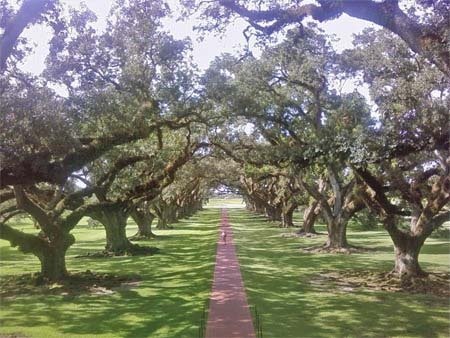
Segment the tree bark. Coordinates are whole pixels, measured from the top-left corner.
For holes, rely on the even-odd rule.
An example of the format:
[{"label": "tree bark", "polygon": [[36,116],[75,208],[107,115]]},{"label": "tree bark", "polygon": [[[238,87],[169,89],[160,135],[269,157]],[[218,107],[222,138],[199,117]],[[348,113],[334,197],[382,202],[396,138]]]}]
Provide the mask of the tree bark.
[{"label": "tree bark", "polygon": [[177,219],[181,219],[190,217],[200,210],[203,210],[203,201],[201,200],[196,200],[182,206],[179,209],[176,216]]},{"label": "tree bark", "polygon": [[313,186],[301,181],[302,185],[308,193],[320,203],[321,209],[321,214],[326,222],[327,223],[328,237],[324,247],[327,249],[344,249],[349,247],[346,237],[346,230],[349,219],[359,210],[363,207],[363,203],[355,200],[354,196],[350,188],[355,181],[348,183],[344,188],[337,177],[333,168],[329,168],[328,173],[329,180],[333,191],[333,199],[332,203],[328,202],[326,195],[320,191],[322,189],[317,189]]},{"label": "tree bark", "polygon": [[34,254],[40,260],[42,277],[47,280],[54,281],[64,279],[68,274],[65,261],[65,255],[68,248],[75,242],[75,238],[71,234],[65,233],[60,233],[49,238],[41,231],[38,236],[30,234],[14,229],[6,224],[2,224],[0,227],[0,238],[9,241],[13,247],[18,247],[21,252]]},{"label": "tree bark", "polygon": [[[392,191],[399,191],[403,201],[408,203],[410,212],[400,210],[396,205],[392,203],[383,188],[383,180],[375,176],[366,169],[354,169],[362,183],[362,196],[367,204],[376,212],[382,221],[394,244],[395,262],[392,273],[402,277],[420,277],[426,275],[419,265],[418,259],[420,251],[425,241],[431,233],[449,219],[450,212],[441,209],[450,201],[450,178],[448,174],[448,164],[443,164],[444,170],[439,178],[426,185],[425,181],[434,176],[436,172],[426,172],[405,187],[401,186]],[[414,192],[419,185],[423,186],[423,191],[427,190],[432,193],[427,196],[420,195],[418,200],[413,196],[404,193],[407,191]],[[403,230],[399,225],[397,219],[410,214],[411,220],[408,230]]]},{"label": "tree bark", "polygon": [[154,219],[156,216],[149,212],[148,207],[145,203],[144,205],[139,208],[137,207],[133,208],[130,214],[133,219],[136,223],[138,227],[138,232],[129,239],[134,240],[151,239],[156,238],[156,235],[152,231],[151,226]]},{"label": "tree bark", "polygon": [[293,214],[296,208],[296,206],[294,205],[288,205],[283,208],[281,215],[281,227],[286,228],[290,227],[294,227],[293,218]]},{"label": "tree bark", "polygon": [[134,246],[128,239],[126,235],[126,229],[128,213],[118,206],[110,206],[102,210],[94,212],[90,215],[90,217],[102,223],[105,229],[106,235],[106,241],[105,250],[113,253],[116,255],[120,255],[130,251]]},{"label": "tree bark", "polygon": [[314,226],[318,215],[320,211],[320,206],[319,208],[320,203],[317,201],[313,201],[310,206],[307,207],[304,212],[303,217],[303,223],[302,228],[299,232],[306,234],[315,234],[317,233]]},{"label": "tree bark", "polygon": [[37,254],[41,264],[41,271],[42,277],[51,281],[56,281],[64,279],[68,274],[66,267],[65,257],[67,250],[74,241],[67,240],[60,243],[51,243],[54,245],[47,245],[42,248],[46,248]]},{"label": "tree bark", "polygon": [[279,208],[271,206],[266,206],[265,210],[265,214],[267,218],[271,221],[282,221],[282,215],[281,208]]},{"label": "tree bark", "polygon": [[169,225],[172,223],[176,221],[176,213],[175,209],[170,206],[163,206],[159,211],[158,216],[158,220],[157,229],[164,230],[168,229],[172,229],[173,228]]},{"label": "tree bark", "polygon": [[132,243],[128,239],[126,235],[126,222],[117,221],[113,218],[111,218],[105,227],[106,233],[106,244],[105,249],[116,254],[121,254],[125,253],[132,247]]},{"label": "tree bark", "polygon": [[392,273],[403,278],[426,276],[426,273],[420,267],[418,259],[420,251],[425,241],[427,236],[423,235],[415,235],[401,230],[389,223],[387,227],[388,232],[394,244],[395,262]]},{"label": "tree bark", "polygon": [[348,247],[348,241],[347,243],[346,233],[347,225],[348,221],[334,218],[330,223],[329,221],[327,225],[328,233],[327,241],[324,247],[331,249],[344,249]]},{"label": "tree bark", "polygon": [[246,207],[248,210],[258,214],[265,215],[265,211],[266,205],[262,200],[253,194],[249,193],[246,197],[245,199]]},{"label": "tree bark", "polygon": [[265,215],[265,208],[263,204],[262,203],[254,202],[253,204],[254,208],[254,212],[261,215]]},{"label": "tree bark", "polygon": [[395,263],[394,268],[392,272],[397,275],[401,277],[407,276],[408,277],[414,277],[425,276],[426,274],[421,268],[418,261],[419,253],[421,249],[422,244],[414,238],[410,238],[402,245],[394,245],[395,257]]}]

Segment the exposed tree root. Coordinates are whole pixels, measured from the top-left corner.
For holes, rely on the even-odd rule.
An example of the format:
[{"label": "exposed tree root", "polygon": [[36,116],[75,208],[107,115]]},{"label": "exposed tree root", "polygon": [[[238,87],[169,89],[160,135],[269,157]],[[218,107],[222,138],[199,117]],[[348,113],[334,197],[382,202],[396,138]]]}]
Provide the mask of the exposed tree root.
[{"label": "exposed tree root", "polygon": [[292,229],[296,228],[296,226],[292,224],[293,225],[284,225],[283,223],[279,222],[275,222],[277,227],[279,228],[286,229]]},{"label": "exposed tree root", "polygon": [[61,295],[68,298],[83,294],[113,294],[117,288],[124,287],[131,283],[137,283],[141,278],[137,275],[121,275],[102,273],[97,273],[88,271],[72,273],[64,279],[57,282],[46,280],[40,273],[19,275],[2,278],[0,285],[0,299],[11,297],[36,294],[46,294]]},{"label": "exposed tree root", "polygon": [[175,228],[172,226],[166,225],[164,226],[157,226],[156,229],[159,230],[172,230]]},{"label": "exposed tree root", "polygon": [[427,276],[402,278],[392,273],[383,273],[367,271],[338,271],[334,272],[323,272],[313,277],[309,282],[311,284],[326,288],[329,290],[330,286],[334,286],[337,291],[346,292],[351,292],[358,288],[363,288],[367,290],[374,291],[407,292],[417,294],[428,294],[440,297],[447,300],[450,295],[449,283],[450,281],[450,274],[446,273],[429,273]]},{"label": "exposed tree root", "polygon": [[153,255],[159,253],[160,249],[156,247],[133,245],[128,248],[124,250],[117,251],[113,251],[105,250],[98,252],[90,253],[83,255],[75,256],[75,258],[101,258],[119,256],[146,256]]},{"label": "exposed tree root", "polygon": [[301,237],[310,237],[318,235],[322,235],[325,233],[318,233],[318,232],[314,230],[314,231],[307,232],[302,228],[295,233]]},{"label": "exposed tree root", "polygon": [[307,238],[313,238],[321,236],[326,235],[326,233],[314,232],[305,232],[301,229],[295,232],[287,233],[280,235],[283,237],[288,237]]},{"label": "exposed tree root", "polygon": [[304,248],[300,248],[300,252],[307,253],[323,253],[330,254],[328,253],[337,254],[335,253],[341,254],[345,254],[364,253],[372,250],[373,249],[348,245],[345,247],[332,247],[324,245],[319,245],[321,246],[313,246]]},{"label": "exposed tree root", "polygon": [[155,234],[145,235],[136,234],[130,237],[129,236],[129,240],[134,241],[143,241],[156,239],[158,237]]}]

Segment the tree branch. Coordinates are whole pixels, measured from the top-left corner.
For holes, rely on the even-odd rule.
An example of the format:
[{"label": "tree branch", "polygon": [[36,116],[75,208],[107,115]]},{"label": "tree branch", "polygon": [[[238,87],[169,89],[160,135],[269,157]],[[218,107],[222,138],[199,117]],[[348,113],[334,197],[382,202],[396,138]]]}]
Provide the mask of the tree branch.
[{"label": "tree branch", "polygon": [[31,253],[31,252],[35,253],[37,248],[42,247],[45,243],[42,239],[34,235],[25,233],[21,231],[14,229],[6,224],[0,223],[0,238],[6,240],[10,242],[12,247],[18,246],[21,251],[25,253]]},{"label": "tree branch", "polygon": [[26,195],[23,188],[20,186],[14,186],[14,191],[18,208],[19,208],[25,211],[35,218],[42,227],[48,226],[50,223],[50,219],[45,211],[39,206],[35,203],[30,200]]},{"label": "tree branch", "polygon": [[28,25],[38,19],[50,6],[52,4],[56,3],[56,0],[25,0],[17,13],[11,21],[6,26],[3,34],[0,39],[0,74],[5,70],[7,60],[10,56],[19,37]]},{"label": "tree branch", "polygon": [[53,159],[49,160],[49,154],[34,154],[11,166],[4,167],[0,168],[0,189],[7,186],[14,185],[29,185],[40,182],[46,182],[58,184],[64,184],[68,176],[84,167],[88,163],[98,158],[108,151],[116,146],[139,140],[145,138],[153,132],[165,126],[173,130],[182,128],[190,124],[190,121],[182,121],[163,120],[154,122],[150,127],[143,124],[138,125],[133,131],[120,131],[104,137],[98,138],[82,138],[82,147],[68,154],[61,159]]},{"label": "tree branch", "polygon": [[420,24],[410,18],[399,8],[397,0],[387,0],[380,2],[365,0],[356,1],[326,0],[319,1],[319,6],[311,4],[303,5],[294,5],[284,9],[277,8],[268,10],[250,10],[235,0],[220,0],[219,4],[246,19],[256,29],[268,35],[278,31],[290,24],[302,24],[302,20],[308,16],[320,22],[334,19],[345,13],[350,16],[374,23],[391,31],[404,40],[413,51],[426,57],[440,69],[446,76],[450,78],[450,52],[448,48],[448,41],[445,36],[439,36],[432,27]]},{"label": "tree branch", "polygon": [[408,216],[409,214],[402,210],[397,206],[390,203],[390,202],[385,194],[385,190],[376,177],[371,174],[367,169],[353,167],[352,169],[360,183],[362,183],[364,191],[363,194],[368,199],[367,203],[369,204],[368,207],[374,207],[379,214],[386,218],[392,218],[393,215],[399,215]]}]

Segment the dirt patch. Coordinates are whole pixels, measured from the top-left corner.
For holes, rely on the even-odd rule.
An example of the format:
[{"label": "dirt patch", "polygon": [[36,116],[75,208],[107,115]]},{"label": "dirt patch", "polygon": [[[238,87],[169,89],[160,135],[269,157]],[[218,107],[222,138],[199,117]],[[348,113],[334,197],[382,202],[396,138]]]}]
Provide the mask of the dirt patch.
[{"label": "dirt patch", "polygon": [[351,246],[350,246],[343,248],[337,248],[327,247],[323,245],[319,246],[314,246],[298,249],[303,253],[315,253],[336,254],[346,254],[365,253],[374,251],[374,249],[370,248]]},{"label": "dirt patch", "polygon": [[296,233],[297,237],[306,238],[314,238],[326,235],[325,233],[311,233],[299,232],[301,233]]},{"label": "dirt patch", "polygon": [[157,236],[154,234],[150,235],[134,235],[131,237],[129,237],[129,240],[134,241],[149,241],[157,239]]},{"label": "dirt patch", "polygon": [[309,280],[309,284],[313,285],[314,287],[323,291],[330,291],[330,289],[336,292],[352,292],[359,287],[356,283],[339,278],[338,273],[330,273],[322,273],[313,277]]},{"label": "dirt patch", "polygon": [[42,277],[39,273],[33,274],[28,274],[17,276],[13,276],[2,278],[0,285],[0,300],[3,299],[13,298],[17,296],[40,294],[62,295],[66,300],[82,294],[110,295],[121,289],[122,285],[125,289],[129,283],[136,286],[140,279],[137,275],[130,275],[124,276],[102,273],[94,273],[89,270],[85,272],[80,272],[71,274],[63,280],[56,282],[49,281]]},{"label": "dirt patch", "polygon": [[281,237],[285,237],[304,238],[316,238],[325,235],[324,233],[312,233],[296,232],[292,232],[290,233],[285,233],[281,235]]},{"label": "dirt patch", "polygon": [[127,251],[115,252],[105,250],[98,252],[89,253],[82,255],[75,256],[75,258],[107,258],[119,256],[150,256],[159,253],[160,249],[156,247],[142,246],[135,245]]},{"label": "dirt patch", "polygon": [[0,338],[27,338],[30,336],[26,336],[20,333],[12,333],[10,334],[0,334]]},{"label": "dirt patch", "polygon": [[138,288],[141,283],[141,281],[133,281],[129,282],[126,282],[121,284],[117,289],[122,290],[129,290],[133,289]]},{"label": "dirt patch", "polygon": [[310,279],[309,283],[317,288],[325,290],[330,290],[330,286],[334,287],[339,292],[351,292],[357,289],[362,289],[374,291],[405,292],[419,294],[428,294],[448,299],[450,296],[450,274],[442,273],[432,273],[425,277],[409,278],[401,278],[390,273],[385,273],[365,271],[343,271],[341,272],[324,272],[317,275]]}]

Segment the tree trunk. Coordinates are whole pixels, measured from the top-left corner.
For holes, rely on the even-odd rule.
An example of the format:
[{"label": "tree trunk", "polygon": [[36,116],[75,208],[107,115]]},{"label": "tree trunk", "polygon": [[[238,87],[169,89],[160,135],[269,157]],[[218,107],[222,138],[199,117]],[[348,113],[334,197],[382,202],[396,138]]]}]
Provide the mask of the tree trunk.
[{"label": "tree trunk", "polygon": [[195,200],[197,201],[192,201],[192,202],[184,206],[183,209],[182,216],[184,217],[177,217],[178,219],[183,218],[187,218],[192,216],[197,212],[201,210],[203,210],[203,201],[201,200]]},{"label": "tree trunk", "polygon": [[390,235],[394,243],[395,263],[392,273],[401,277],[417,277],[426,276],[426,273],[421,268],[418,260],[419,254],[425,240],[425,236],[414,236],[397,229],[396,231],[389,231]]},{"label": "tree trunk", "polygon": [[65,258],[68,248],[75,242],[75,238],[70,234],[59,233],[50,240],[42,233],[38,236],[44,240],[43,245],[39,245],[34,252],[39,259],[41,264],[41,273],[43,278],[52,281],[56,281],[61,280],[68,276]]},{"label": "tree trunk", "polygon": [[148,211],[148,207],[144,204],[142,208],[138,207],[134,208],[133,209],[130,214],[133,219],[136,223],[138,227],[138,232],[129,239],[133,240],[137,240],[150,239],[156,238],[156,236],[152,231],[151,226],[153,221],[156,216]]},{"label": "tree trunk", "polygon": [[319,206],[319,202],[315,201],[313,201],[310,206],[307,207],[304,212],[303,217],[303,223],[302,228],[299,233],[308,234],[315,234],[317,233],[314,227],[317,218],[320,210]]},{"label": "tree trunk", "polygon": [[344,249],[348,247],[347,239],[346,237],[347,221],[340,218],[335,218],[327,224],[328,234],[327,243],[326,241],[325,247],[331,249]]},{"label": "tree trunk", "polygon": [[126,222],[118,222],[114,219],[110,219],[107,225],[105,225],[106,235],[106,244],[105,249],[116,254],[122,254],[126,252],[131,248],[132,244],[128,239],[126,235]]},{"label": "tree trunk", "polygon": [[126,235],[126,222],[128,217],[128,213],[123,210],[122,208],[114,206],[115,207],[109,207],[102,210],[94,213],[90,217],[102,223],[105,229],[106,233],[106,243],[105,250],[113,253],[116,255],[120,255],[125,253],[129,251],[133,248],[133,244],[129,241]]},{"label": "tree trunk", "polygon": [[204,210],[203,206],[204,204],[204,200],[202,199],[200,200],[198,200],[195,204],[196,208],[195,206],[196,211],[200,211]]},{"label": "tree trunk", "polygon": [[270,221],[282,221],[282,216],[281,208],[279,208],[271,206],[268,206],[264,209],[266,210],[265,212],[266,216],[269,220]]},{"label": "tree trunk", "polygon": [[188,218],[195,214],[196,211],[199,210],[196,204],[195,204],[189,203],[191,204],[186,204],[178,208],[176,215],[176,219],[181,219]]},{"label": "tree trunk", "polygon": [[157,229],[161,230],[165,230],[172,229],[172,228],[169,224],[166,218],[158,218]]},{"label": "tree trunk", "polygon": [[134,218],[134,219],[138,226],[138,231],[135,236],[141,237],[154,238],[157,236],[152,232],[151,225],[155,216],[147,216],[149,217],[145,217],[145,219],[140,219]]},{"label": "tree trunk", "polygon": [[41,265],[41,271],[42,277],[51,281],[55,281],[63,279],[67,277],[68,273],[66,267],[65,257],[68,247],[66,248],[49,247],[48,249],[38,255]]},{"label": "tree trunk", "polygon": [[253,197],[250,195],[245,198],[246,209],[250,211],[261,215],[266,215],[267,217],[266,210],[266,204],[261,201],[261,199]]},{"label": "tree trunk", "polygon": [[68,274],[65,261],[65,255],[68,248],[75,242],[75,238],[69,233],[65,233],[60,229],[60,225],[54,225],[52,234],[49,238],[42,230],[38,235],[24,233],[5,224],[0,224],[0,238],[9,241],[13,247],[17,247],[22,253],[31,253],[39,259],[41,266],[41,276],[44,280],[53,281],[64,279]]},{"label": "tree trunk", "polygon": [[293,218],[293,214],[296,207],[295,205],[291,205],[283,208],[283,210],[281,214],[281,225],[283,228],[294,227]]},{"label": "tree trunk", "polygon": [[163,230],[166,229],[172,229],[172,227],[168,225],[176,221],[176,214],[175,209],[170,206],[166,206],[164,207],[163,207],[158,216],[158,220],[157,229]]}]

